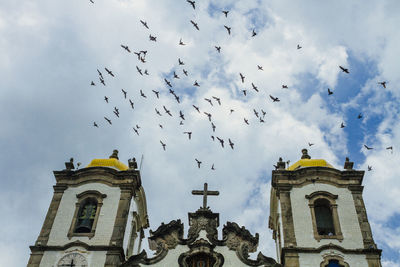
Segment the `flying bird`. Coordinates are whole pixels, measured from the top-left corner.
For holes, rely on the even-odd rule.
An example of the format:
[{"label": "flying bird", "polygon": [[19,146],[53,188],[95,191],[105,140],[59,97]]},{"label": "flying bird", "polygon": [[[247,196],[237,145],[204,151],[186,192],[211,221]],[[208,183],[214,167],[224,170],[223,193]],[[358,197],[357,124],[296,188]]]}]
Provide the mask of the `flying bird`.
[{"label": "flying bird", "polygon": [[96,122],[95,123],[94,121],[93,126],[98,128],[98,126]]},{"label": "flying bird", "polygon": [[186,77],[187,75],[188,77],[188,72],[184,69],[182,70]]},{"label": "flying bird", "polygon": [[198,30],[199,30],[198,24],[196,23],[192,20],[190,20],[190,21],[194,27]]},{"label": "flying bird", "polygon": [[107,96],[104,96],[104,101],[105,99],[106,103],[108,103],[108,99],[109,100]]},{"label": "flying bird", "polygon": [[166,150],[166,144],[164,143],[160,140],[160,142],[162,146],[164,151]]},{"label": "flying bird", "polygon": [[192,132],[183,132],[183,133],[188,135],[188,139],[191,140],[191,138]]},{"label": "flying bird", "polygon": [[253,111],[256,117],[259,118],[259,114],[254,108]]},{"label": "flying bird", "polygon": [[343,122],[342,121],[340,128],[344,128],[345,126]]},{"label": "flying bird", "polygon": [[349,73],[349,70],[348,69],[341,66],[338,67],[343,71],[341,72]]},{"label": "flying bird", "polygon": [[179,112],[179,117],[183,120],[185,120],[184,115],[182,111]]},{"label": "flying bird", "polygon": [[382,88],[386,88],[386,83],[388,82],[384,81],[382,82],[378,82],[378,84],[380,84],[384,87]]},{"label": "flying bird", "polygon": [[330,89],[329,87],[328,89],[328,95],[332,95],[333,93]]},{"label": "flying bird", "polygon": [[159,91],[152,90],[152,92],[157,96],[155,97],[159,98]]},{"label": "flying bird", "polygon": [[179,45],[183,45],[181,46],[186,45],[182,40],[183,39],[180,39],[179,44]]},{"label": "flying bird", "polygon": [[364,144],[364,147],[368,150],[372,150],[373,148],[372,147],[368,147],[368,146]]},{"label": "flying bird", "polygon": [[112,124],[111,120],[106,117],[103,118],[106,120],[111,126]]},{"label": "flying bird", "polygon": [[119,118],[119,113],[115,111],[112,112]]},{"label": "flying bird", "polygon": [[221,46],[215,46],[216,49],[219,54],[221,50]]},{"label": "flying bird", "polygon": [[281,100],[277,97],[273,97],[272,95],[269,95],[270,97],[273,101],[274,102],[278,102]]},{"label": "flying bird", "polygon": [[213,96],[211,97],[217,101],[220,106],[221,104],[220,98]]},{"label": "flying bird", "polygon": [[302,45],[301,47],[298,43],[297,45],[297,49],[301,49],[302,47]]},{"label": "flying bird", "polygon": [[361,113],[359,113],[357,117],[357,119],[361,119],[363,117]]},{"label": "flying bird", "polygon": [[387,147],[386,146],[386,150],[390,150],[393,151],[393,147],[391,146]]},{"label": "flying bird", "polygon": [[100,78],[104,79],[102,74],[97,68],[97,72],[98,72]]},{"label": "flying bird", "polygon": [[125,100],[126,99],[127,93],[128,92],[123,89],[120,90],[123,92],[124,96]]},{"label": "flying bird", "polygon": [[160,116],[162,116],[162,114],[156,109],[158,108],[155,108],[156,114]]},{"label": "flying bird", "polygon": [[133,131],[138,135],[139,135],[139,133],[137,129],[133,127]]},{"label": "flying bird", "polygon": [[182,59],[178,58],[178,61],[179,65],[184,65],[184,62],[180,60]]},{"label": "flying bird", "polygon": [[130,104],[132,109],[134,109],[134,103],[130,98],[129,100]]},{"label": "flying bird", "polygon": [[203,99],[210,103],[211,106],[213,106],[212,101],[211,99],[205,98]]},{"label": "flying bird", "polygon": [[252,37],[254,37],[258,34],[255,32],[255,29],[253,29],[252,32]]},{"label": "flying bird", "polygon": [[170,80],[169,82],[165,77],[164,80],[169,87],[172,87]]},{"label": "flying bird", "polygon": [[206,115],[207,115],[208,118],[211,123],[211,119],[212,115],[210,113],[204,112],[202,112]]},{"label": "flying bird", "polygon": [[257,92],[259,92],[258,88],[256,88],[258,87],[253,84],[255,83],[251,83],[253,89]]},{"label": "flying bird", "polygon": [[244,122],[248,125],[249,125],[248,119],[244,118]]},{"label": "flying bird", "polygon": [[372,166],[368,165],[367,167],[369,172],[370,171],[372,170]]},{"label": "flying bird", "polygon": [[308,142],[308,144],[310,147],[315,144]]},{"label": "flying bird", "polygon": [[95,86],[95,85],[94,81],[91,81],[91,86]]},{"label": "flying bird", "polygon": [[106,67],[105,69],[109,75],[112,75],[110,76],[115,77],[113,73],[111,73],[113,72],[108,69]]},{"label": "flying bird", "polygon": [[231,34],[231,27],[229,27],[225,25],[224,26],[226,29],[229,35]]},{"label": "flying bird", "polygon": [[259,65],[257,65],[258,69],[259,70],[263,70],[263,67]]},{"label": "flying bird", "polygon": [[212,164],[211,170],[215,170],[214,164]]},{"label": "flying bird", "polygon": [[196,79],[193,85],[194,86],[200,87],[199,83],[198,83]]},{"label": "flying bird", "polygon": [[261,111],[263,115],[264,118],[266,114],[266,113],[262,108]]},{"label": "flying bird", "polygon": [[140,90],[140,94],[143,98],[147,98],[147,96],[142,92],[144,91]]},{"label": "flying bird", "polygon": [[215,140],[215,138],[212,134],[211,137],[214,142]]},{"label": "flying bird", "polygon": [[288,89],[288,86],[286,85],[282,85],[282,89]]},{"label": "flying bird", "polygon": [[174,74],[173,74],[175,79],[180,79],[178,75],[177,75],[175,71],[174,70]]},{"label": "flying bird", "polygon": [[199,107],[198,107],[194,105],[192,105],[198,112],[199,114],[200,112]]},{"label": "flying bird", "polygon": [[246,95],[247,90],[243,89],[245,90],[242,90],[242,91],[245,97],[247,94]]},{"label": "flying bird", "polygon": [[170,111],[171,110],[168,110],[164,105],[163,107],[164,109],[167,114],[172,117],[172,115]]},{"label": "flying bird", "polygon": [[195,160],[197,163],[198,168],[200,168],[200,166],[202,162],[200,161],[196,158],[195,159]]},{"label": "flying bird", "polygon": [[144,72],[145,75],[149,75],[148,70],[146,68]]},{"label": "flying bird", "polygon": [[239,73],[242,83],[244,83],[245,76],[241,73]]},{"label": "flying bird", "polygon": [[225,16],[226,18],[227,16],[229,12],[230,11],[224,11],[224,9],[222,12]]},{"label": "flying bird", "polygon": [[136,68],[139,74],[142,75],[143,75],[142,71],[137,65]]},{"label": "flying bird", "polygon": [[220,143],[222,147],[223,149],[224,147],[224,140],[218,137],[216,137],[217,139]]},{"label": "flying bird", "polygon": [[216,127],[213,122],[211,124],[213,132],[215,132]]},{"label": "flying bird", "polygon": [[128,52],[131,53],[131,52],[128,46],[120,44],[122,45],[120,46]]},{"label": "flying bird", "polygon": [[148,30],[149,28],[146,21],[144,21],[140,20],[140,21],[144,27],[146,27]]},{"label": "flying bird", "polygon": [[99,77],[100,82],[105,86],[106,86],[103,78],[101,77]]},{"label": "flying bird", "polygon": [[187,0],[188,3],[190,3],[194,10],[195,8],[195,1]]},{"label": "flying bird", "polygon": [[158,37],[154,36],[153,37],[150,33],[149,38],[149,40],[152,41],[156,42],[157,41],[156,38]]},{"label": "flying bird", "polygon": [[228,139],[230,147],[232,148],[230,149],[234,149],[234,143],[230,140],[232,139]]}]

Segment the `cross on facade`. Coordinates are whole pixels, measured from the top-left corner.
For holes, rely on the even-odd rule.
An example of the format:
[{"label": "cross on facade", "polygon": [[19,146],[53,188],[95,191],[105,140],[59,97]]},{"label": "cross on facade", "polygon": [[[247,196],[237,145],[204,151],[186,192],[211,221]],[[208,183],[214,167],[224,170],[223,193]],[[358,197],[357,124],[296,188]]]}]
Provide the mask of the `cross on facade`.
[{"label": "cross on facade", "polygon": [[219,191],[208,191],[208,184],[206,183],[204,183],[204,190],[192,190],[192,194],[195,195],[203,195],[203,209],[207,209],[207,196],[210,195],[215,195],[215,196],[219,195]]}]

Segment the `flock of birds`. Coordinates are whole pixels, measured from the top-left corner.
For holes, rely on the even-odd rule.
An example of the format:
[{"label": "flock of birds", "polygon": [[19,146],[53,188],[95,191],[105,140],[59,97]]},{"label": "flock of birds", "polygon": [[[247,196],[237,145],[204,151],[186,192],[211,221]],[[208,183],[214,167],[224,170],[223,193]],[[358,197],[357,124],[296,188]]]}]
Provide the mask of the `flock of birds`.
[{"label": "flock of birds", "polygon": [[[211,136],[212,141],[217,140],[223,149],[225,141],[222,137],[215,135],[216,130],[216,126],[214,122],[212,113],[205,111],[201,111],[199,107],[193,104],[192,107],[200,114],[204,114],[210,123],[213,134]],[[177,80],[181,78],[175,70],[172,77],[163,77],[164,81],[169,93],[180,105],[182,99],[174,90],[172,80]],[[140,63],[139,65],[143,65],[147,62],[146,58],[148,51],[146,50],[132,51],[130,47],[124,43],[119,46],[128,53],[132,53],[136,55],[137,59]],[[253,109],[254,115],[260,123],[265,123],[265,117],[267,112],[262,109],[260,111]],[[214,96],[203,99],[213,107],[215,102],[221,107],[221,98]],[[127,90],[121,89],[122,96],[125,100],[127,99],[132,110],[136,108],[133,100],[129,98]],[[178,66],[182,67],[182,74],[186,77],[190,76],[188,70],[185,69],[185,63],[181,58],[177,58]],[[139,75],[144,76],[150,75],[149,71],[143,67],[136,65],[136,69]],[[103,86],[106,86],[106,79],[101,70],[97,69],[98,79]],[[178,115],[180,125],[184,125],[185,117],[184,111],[180,110]],[[162,105],[163,111],[168,116],[173,117],[171,110],[164,105]],[[189,20],[195,30],[200,31],[200,27],[198,23],[193,20]],[[134,133],[139,136],[141,127],[137,124],[132,128]],[[105,67],[104,72],[114,79],[115,75],[109,68]],[[119,108],[115,106],[112,113],[119,119],[120,113]],[[159,100],[162,92],[152,89],[155,98]],[[270,100],[274,103],[281,101],[277,96],[269,95]],[[246,79],[245,75],[239,71],[239,79],[243,85]],[[183,134],[187,136],[190,141],[192,138],[193,131],[184,131]],[[149,33],[149,42],[157,42],[157,37]],[[223,25],[229,36],[232,32],[232,26]],[[349,69],[339,65],[339,69],[346,74],[350,74]],[[196,1],[185,0],[195,10],[196,8]],[[162,140],[159,141],[163,150],[166,151],[168,145]],[[143,27],[149,30],[150,28],[146,21],[139,20]],[[139,89],[140,97],[145,99],[148,97],[143,90]],[[251,87],[257,94],[259,91],[258,87],[251,81]],[[235,143],[228,137],[229,146],[233,151]],[[196,167],[201,168],[202,161],[195,158]],[[112,119],[108,117],[104,116],[104,120],[110,125],[112,125]],[[157,116],[163,116],[161,111],[155,107],[154,110]],[[258,34],[253,28],[249,35],[253,38]],[[229,10],[221,10],[223,15],[228,19]],[[178,43],[179,47],[187,45],[181,38]],[[193,83],[193,87],[200,87],[200,83],[196,79]],[[328,87],[327,91],[329,96],[333,95],[334,91]],[[214,46],[217,53],[221,53],[221,46]],[[245,125],[250,125],[248,118],[242,118]],[[386,88],[387,81],[378,82],[384,88]],[[243,96],[247,96],[248,90],[243,88],[242,92]],[[109,101],[109,96],[104,96],[104,100],[108,105]],[[262,71],[264,70],[261,65],[257,65],[257,70]],[[374,148],[364,144],[364,146],[368,151]],[[99,124],[96,121],[92,123],[94,127],[98,128]],[[339,128],[344,128],[347,126],[342,121]],[[283,84],[281,89],[289,89],[288,85]],[[363,115],[359,113],[356,119],[362,119]],[[236,110],[229,108],[229,114],[231,114]],[[301,45],[297,43],[297,50],[302,49]],[[210,170],[215,170],[215,166],[213,162]],[[393,151],[393,147],[391,146],[385,149]],[[91,86],[96,86],[96,84],[92,79]],[[372,166],[368,166],[368,171],[372,171]],[[163,124],[159,124],[160,129],[164,128]],[[308,145],[313,146],[314,144],[309,142]],[[91,4],[95,1],[90,0]],[[290,160],[285,163],[289,164]]]}]

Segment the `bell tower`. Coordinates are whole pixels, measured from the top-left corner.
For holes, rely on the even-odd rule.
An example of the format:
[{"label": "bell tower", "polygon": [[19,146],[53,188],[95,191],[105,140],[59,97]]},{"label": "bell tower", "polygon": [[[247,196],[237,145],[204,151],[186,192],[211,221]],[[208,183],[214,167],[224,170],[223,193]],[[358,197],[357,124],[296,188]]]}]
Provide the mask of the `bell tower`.
[{"label": "bell tower", "polygon": [[[118,151],[114,150],[111,156],[107,159],[93,159],[89,165],[84,168],[76,170],[72,159],[65,163],[66,169],[61,171],[53,171],[56,180],[53,197],[40,233],[34,245],[30,247],[31,253],[27,267],[50,267],[54,266],[97,267],[101,266],[112,267],[118,266],[125,261],[125,254],[134,254],[134,245],[141,241],[134,240],[143,229],[148,227],[148,220],[145,195],[141,183],[141,179],[135,159],[129,161],[129,167],[118,160]],[[130,229],[127,222],[130,218],[135,226]],[[135,204],[131,205],[134,200]]]},{"label": "bell tower", "polygon": [[363,188],[362,184],[364,171],[354,170],[353,164],[347,157],[344,166],[344,170],[338,170],[322,159],[311,159],[306,149],[303,149],[301,159],[292,165],[286,167],[286,163],[280,158],[276,166],[276,170],[272,171],[269,226],[273,231],[273,237],[276,243],[277,251],[277,257],[285,267],[313,266],[324,267],[381,267],[380,257],[381,251],[374,242],[362,196]]}]

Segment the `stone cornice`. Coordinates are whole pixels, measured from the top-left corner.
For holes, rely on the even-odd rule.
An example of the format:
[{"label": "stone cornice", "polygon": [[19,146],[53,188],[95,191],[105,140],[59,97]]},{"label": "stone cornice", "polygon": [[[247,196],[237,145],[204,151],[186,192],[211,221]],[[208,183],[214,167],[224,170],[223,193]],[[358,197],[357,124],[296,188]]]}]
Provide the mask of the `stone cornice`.
[{"label": "stone cornice", "polygon": [[323,245],[317,248],[305,247],[292,247],[294,248],[286,247],[282,248],[282,256],[283,258],[285,253],[319,253],[325,250],[334,249],[346,254],[360,254],[364,255],[368,254],[377,255],[381,255],[382,250],[381,249],[371,248],[373,247],[366,249],[348,249],[331,243],[329,244]]},{"label": "stone cornice", "polygon": [[272,171],[272,177],[271,182],[273,187],[279,189],[276,191],[286,191],[292,187],[300,187],[308,184],[317,183],[323,183],[330,184],[334,185],[338,187],[348,187],[346,188],[361,186],[363,179],[364,171],[351,170],[347,170],[341,171],[336,169],[325,167],[308,167],[302,168],[292,171],[284,170],[276,170]]},{"label": "stone cornice", "polygon": [[91,167],[89,168],[85,168],[74,171],[70,170],[55,171],[53,172],[57,183],[56,186],[60,187],[60,189],[64,186],[72,187],[81,185],[81,184],[97,182],[106,184],[112,186],[118,186],[125,190],[133,191],[135,188],[139,188],[141,185],[141,179],[139,171],[130,169],[125,171],[121,171],[115,170],[111,168],[105,167]]}]

